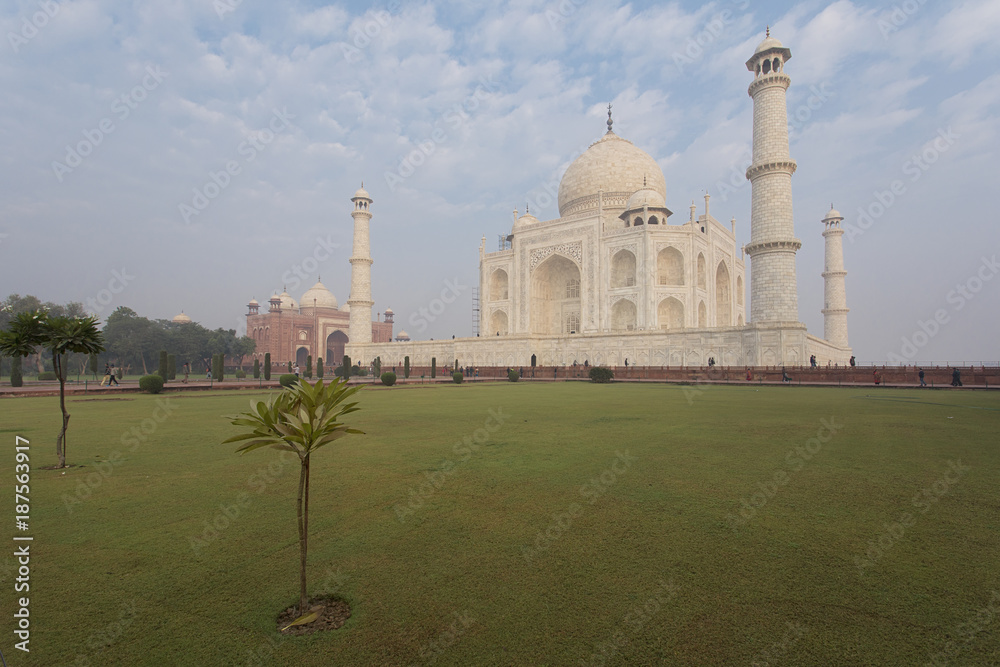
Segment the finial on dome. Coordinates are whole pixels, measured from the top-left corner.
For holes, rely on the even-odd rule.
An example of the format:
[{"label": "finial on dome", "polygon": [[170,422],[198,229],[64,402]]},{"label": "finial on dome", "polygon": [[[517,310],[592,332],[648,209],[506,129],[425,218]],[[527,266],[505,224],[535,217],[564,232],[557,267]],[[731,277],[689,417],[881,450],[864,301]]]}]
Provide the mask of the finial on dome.
[{"label": "finial on dome", "polygon": [[769,24],[766,28],[766,38],[768,38],[770,37],[769,28]]},{"label": "finial on dome", "polygon": [[530,204],[526,202],[526,215],[530,213],[529,205]]},{"label": "finial on dome", "polygon": [[646,188],[647,186],[647,177],[645,173],[644,176],[644,183],[643,187]]},{"label": "finial on dome", "polygon": [[613,123],[612,116],[612,105],[610,102],[608,105],[608,119],[607,121],[608,133],[612,133],[612,127]]}]

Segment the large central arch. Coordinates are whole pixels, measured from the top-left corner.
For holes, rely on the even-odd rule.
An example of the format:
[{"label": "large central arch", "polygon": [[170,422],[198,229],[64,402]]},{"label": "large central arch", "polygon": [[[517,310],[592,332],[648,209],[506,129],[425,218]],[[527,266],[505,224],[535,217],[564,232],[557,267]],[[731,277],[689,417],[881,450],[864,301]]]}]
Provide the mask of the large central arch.
[{"label": "large central arch", "polygon": [[732,325],[732,310],[730,288],[730,275],[725,262],[720,262],[717,269],[715,282],[716,298],[716,326],[727,327]]},{"label": "large central arch", "polygon": [[345,346],[349,341],[348,337],[342,330],[336,330],[328,336],[326,343],[326,356],[324,360],[325,365],[332,366],[341,364],[345,351]]},{"label": "large central arch", "polygon": [[581,277],[580,270],[576,263],[561,255],[553,254],[535,268],[531,278],[531,308],[530,317],[532,334],[560,334],[579,332],[581,324]]}]

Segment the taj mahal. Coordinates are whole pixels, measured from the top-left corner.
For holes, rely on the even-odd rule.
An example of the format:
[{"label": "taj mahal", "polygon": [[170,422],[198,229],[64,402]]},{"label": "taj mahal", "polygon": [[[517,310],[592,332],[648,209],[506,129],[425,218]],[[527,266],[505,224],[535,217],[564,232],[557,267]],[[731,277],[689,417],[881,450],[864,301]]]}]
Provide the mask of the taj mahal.
[{"label": "taj mahal", "polygon": [[[667,187],[662,170],[649,154],[614,132],[610,104],[606,133],[568,166],[558,188],[558,217],[547,221],[515,210],[512,228],[497,251],[487,252],[485,237],[479,246],[479,336],[446,340],[413,341],[402,331],[393,339],[391,310],[372,319],[370,226],[374,201],[363,187],[352,196],[354,229],[350,296],[343,309],[320,282],[296,302],[286,293],[272,298],[269,313],[259,313],[256,302],[249,304],[248,331],[258,342],[256,357],[271,351],[273,362],[299,361],[309,354],[336,364],[344,353],[364,364],[379,356],[384,366],[395,366],[408,357],[413,365],[428,365],[434,357],[440,365],[510,366],[590,364],[603,365],[705,366],[710,358],[725,366],[803,365],[814,355],[819,363],[846,364],[850,356],[840,214],[832,208],[822,220],[825,254],[824,337],[814,336],[799,322],[795,258],[802,243],[795,235],[791,181],[797,164],[789,155],[786,91],[792,81],[785,70],[792,52],[769,34],[745,64],[753,78],[748,90],[753,106],[752,163],[745,173],[752,189],[749,245],[738,246],[734,219],[727,224],[713,218],[707,193],[701,213],[693,203],[681,221],[667,205]],[[744,255],[749,257],[749,311],[747,307]]]}]

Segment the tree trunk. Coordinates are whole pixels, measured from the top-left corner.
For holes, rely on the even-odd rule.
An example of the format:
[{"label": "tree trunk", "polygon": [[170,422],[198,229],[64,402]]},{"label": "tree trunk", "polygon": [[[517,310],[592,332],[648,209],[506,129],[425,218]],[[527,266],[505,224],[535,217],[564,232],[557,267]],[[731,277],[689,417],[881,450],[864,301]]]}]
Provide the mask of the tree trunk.
[{"label": "tree trunk", "polygon": [[307,552],[306,529],[306,520],[305,513],[307,504],[308,456],[301,459],[299,491],[298,500],[298,525],[300,548],[300,598],[298,616],[304,615],[307,611],[307,589],[306,570]]},{"label": "tree trunk", "polygon": [[62,427],[57,439],[57,447],[58,467],[62,468],[66,467],[66,459],[65,450],[67,429],[70,416],[66,409],[65,400],[65,380],[63,366],[61,356],[53,350],[53,366],[60,384],[60,406],[62,414]]}]

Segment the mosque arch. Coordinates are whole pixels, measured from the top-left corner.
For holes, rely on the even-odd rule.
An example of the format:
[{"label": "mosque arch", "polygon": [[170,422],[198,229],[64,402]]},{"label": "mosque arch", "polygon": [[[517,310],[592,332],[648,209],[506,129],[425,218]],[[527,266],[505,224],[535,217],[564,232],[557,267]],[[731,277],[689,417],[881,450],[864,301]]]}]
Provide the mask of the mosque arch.
[{"label": "mosque arch", "polygon": [[744,285],[742,277],[743,276],[737,275],[736,289],[737,305],[741,307],[744,305]]},{"label": "mosque arch", "polygon": [[658,306],[658,322],[661,329],[666,329],[671,330],[684,328],[684,307],[680,300],[674,297],[667,297],[660,302]]},{"label": "mosque arch", "polygon": [[698,327],[703,328],[708,327],[707,320],[707,308],[704,300],[700,300],[698,306]]},{"label": "mosque arch", "polygon": [[636,257],[630,250],[623,249],[615,253],[611,262],[611,288],[633,287],[636,282]]},{"label": "mosque arch", "polygon": [[649,219],[648,224],[652,225],[659,224],[658,218],[655,216],[651,216]]},{"label": "mosque arch", "polygon": [[715,279],[716,305],[715,307],[716,315],[716,326],[727,327],[732,325],[732,304],[730,288],[730,275],[727,267],[724,261],[721,261],[717,268]]},{"label": "mosque arch", "polygon": [[309,352],[307,348],[303,346],[298,348],[296,352],[295,359],[295,364],[300,367],[300,375],[304,372]]},{"label": "mosque arch", "polygon": [[325,363],[332,366],[338,365],[342,362],[345,351],[345,347],[349,340],[348,335],[343,331],[339,329],[328,335],[326,342],[326,352]]},{"label": "mosque arch", "polygon": [[767,74],[770,73],[771,69],[771,61],[767,59],[766,58],[763,62],[763,74]]},{"label": "mosque arch", "polygon": [[632,331],[636,329],[637,315],[636,305],[631,301],[627,299],[621,299],[613,304],[611,314],[611,328],[615,331]]},{"label": "mosque arch", "polygon": [[672,247],[668,247],[659,252],[657,258],[657,264],[658,284],[670,286],[684,286],[684,261],[683,256],[680,251]]},{"label": "mosque arch", "polygon": [[498,310],[493,312],[490,318],[488,333],[492,335],[508,335],[508,318],[507,313],[501,310]]},{"label": "mosque arch", "polygon": [[697,260],[697,286],[701,289],[707,289],[707,264],[703,253],[699,253]]},{"label": "mosque arch", "polygon": [[643,221],[642,217],[638,216],[634,218],[633,225],[634,226],[639,226],[643,225]]},{"label": "mosque arch", "polygon": [[580,296],[581,274],[577,264],[563,255],[552,254],[538,265],[533,271],[531,277],[530,326],[532,334],[554,334],[580,332],[581,301]]},{"label": "mosque arch", "polygon": [[505,269],[497,269],[491,274],[490,278],[489,297],[491,301],[505,300],[509,298],[509,278]]}]

